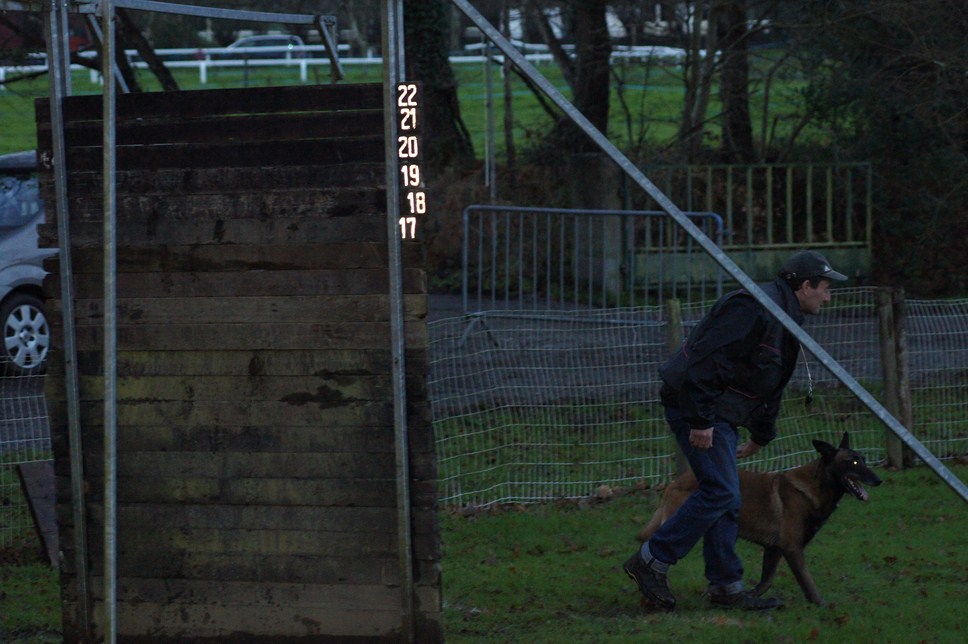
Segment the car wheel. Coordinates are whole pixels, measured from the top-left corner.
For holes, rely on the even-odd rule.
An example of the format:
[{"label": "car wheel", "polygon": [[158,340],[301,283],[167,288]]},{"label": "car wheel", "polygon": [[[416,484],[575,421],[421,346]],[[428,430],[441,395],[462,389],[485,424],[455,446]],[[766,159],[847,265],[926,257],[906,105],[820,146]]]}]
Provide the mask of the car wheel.
[{"label": "car wheel", "polygon": [[0,322],[3,326],[3,344],[0,353],[0,372],[4,375],[26,375],[42,373],[50,344],[50,331],[42,300],[32,295],[21,292],[10,296],[0,307]]}]

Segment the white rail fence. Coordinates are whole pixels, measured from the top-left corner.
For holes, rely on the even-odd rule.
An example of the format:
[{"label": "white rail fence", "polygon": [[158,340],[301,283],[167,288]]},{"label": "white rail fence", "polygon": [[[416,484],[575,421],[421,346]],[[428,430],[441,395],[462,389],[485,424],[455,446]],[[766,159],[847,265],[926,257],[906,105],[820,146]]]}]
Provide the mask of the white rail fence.
[{"label": "white rail fence", "polygon": [[[304,45],[298,46],[215,48],[177,48],[156,50],[156,54],[171,69],[197,69],[200,84],[208,84],[210,70],[224,68],[273,67],[298,67],[301,83],[309,82],[309,71],[311,67],[331,65],[324,45]],[[612,54],[612,60],[660,60],[672,63],[680,62],[685,54],[684,50],[669,47],[647,46],[629,47],[616,47]],[[47,71],[46,53],[32,54],[27,65],[0,66],[0,92],[5,91],[4,81],[18,75]],[[367,56],[343,57],[352,50],[348,44],[339,44],[337,48],[341,65],[381,65],[382,57],[370,51]],[[449,56],[452,64],[482,64],[489,57],[485,54],[470,53],[486,49],[479,45],[471,45],[465,48],[468,53]],[[554,59],[545,46],[521,44],[527,59],[534,63],[551,63]],[[126,50],[125,53],[131,65],[137,69],[147,69],[148,65],[135,50]],[[74,64],[71,71],[88,71],[93,84],[100,83],[100,71]],[[503,62],[503,56],[497,53],[490,56],[496,63]],[[94,59],[96,52],[88,51],[80,54]]]}]

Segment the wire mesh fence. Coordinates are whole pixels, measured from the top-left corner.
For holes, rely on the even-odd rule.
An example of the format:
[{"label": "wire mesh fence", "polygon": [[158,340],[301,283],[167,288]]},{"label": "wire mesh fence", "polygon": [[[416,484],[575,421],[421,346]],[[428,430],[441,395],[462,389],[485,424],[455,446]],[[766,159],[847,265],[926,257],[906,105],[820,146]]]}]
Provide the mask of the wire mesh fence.
[{"label": "wire mesh fence", "polygon": [[[484,505],[588,496],[602,486],[619,487],[663,482],[675,471],[674,443],[664,421],[659,396],[658,366],[670,353],[670,327],[663,307],[538,311],[493,311],[432,321],[430,390],[438,447],[440,496],[443,504]],[[912,302],[906,319],[915,411],[914,433],[941,457],[968,453],[968,419],[957,403],[968,393],[968,336],[960,331],[968,321],[968,302],[927,303]],[[813,438],[836,442],[848,431],[852,445],[872,461],[884,460],[886,431],[879,421],[813,357],[804,353],[788,388],[778,425],[779,437],[744,466],[756,469],[785,469],[814,458]],[[884,392],[879,321],[873,288],[837,289],[833,301],[804,326],[835,358],[877,397]],[[681,331],[688,333],[712,302],[683,305]]]},{"label": "wire mesh fence", "polygon": [[927,301],[923,300],[910,300],[907,304],[907,316],[906,335],[910,366],[911,387],[916,394],[914,408],[914,421],[924,444],[940,458],[958,456],[968,453],[968,411],[965,404],[968,394],[968,300]]},{"label": "wire mesh fence", "polygon": [[25,497],[22,492],[17,466],[26,463],[51,459],[49,427],[42,375],[5,375],[5,366],[0,363],[0,555],[5,550],[33,547],[34,531],[33,520]]},{"label": "wire mesh fence", "polygon": [[[440,500],[447,505],[484,505],[588,496],[604,485],[614,488],[664,482],[675,472],[675,453],[658,398],[657,368],[669,353],[669,325],[664,307],[491,311],[442,319],[430,322],[431,355],[430,394],[437,440]],[[910,377],[914,434],[941,459],[968,454],[968,334],[968,300],[931,301],[909,300],[904,325]],[[836,442],[848,431],[853,445],[874,463],[885,458],[886,430],[861,403],[809,354],[803,354],[789,387],[779,422],[779,437],[744,466],[756,469],[785,469],[814,458],[813,438]],[[0,549],[16,548],[34,538],[32,520],[20,487],[16,465],[50,458],[50,441],[42,376],[0,377]],[[883,370],[875,288],[838,289],[820,316],[808,318],[805,328],[856,378],[879,398],[883,392]],[[682,305],[682,330],[687,333],[712,302]]]}]

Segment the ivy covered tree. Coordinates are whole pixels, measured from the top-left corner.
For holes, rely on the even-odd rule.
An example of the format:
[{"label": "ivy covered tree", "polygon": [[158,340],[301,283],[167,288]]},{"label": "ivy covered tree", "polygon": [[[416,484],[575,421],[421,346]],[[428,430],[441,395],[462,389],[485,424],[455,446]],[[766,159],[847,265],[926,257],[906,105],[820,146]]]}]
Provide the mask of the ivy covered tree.
[{"label": "ivy covered tree", "polygon": [[423,87],[425,120],[429,129],[427,136],[430,142],[427,161],[431,168],[462,167],[473,161],[474,153],[470,135],[461,117],[457,93],[457,81],[449,61],[450,3],[446,0],[404,0],[404,22],[407,75],[409,79],[421,81]]}]

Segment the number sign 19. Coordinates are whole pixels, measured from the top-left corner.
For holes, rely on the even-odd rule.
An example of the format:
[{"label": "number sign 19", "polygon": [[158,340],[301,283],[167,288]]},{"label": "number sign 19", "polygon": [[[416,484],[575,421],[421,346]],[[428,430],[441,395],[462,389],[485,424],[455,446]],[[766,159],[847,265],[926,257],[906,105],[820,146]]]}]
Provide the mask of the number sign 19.
[{"label": "number sign 19", "polygon": [[425,215],[427,211],[427,203],[423,173],[420,163],[420,141],[418,135],[418,129],[422,121],[420,102],[421,98],[420,85],[411,82],[398,84],[396,104],[399,134],[397,139],[398,159],[400,163],[400,175],[402,179],[403,197],[399,226],[402,239],[413,240],[416,236],[418,215]]}]

